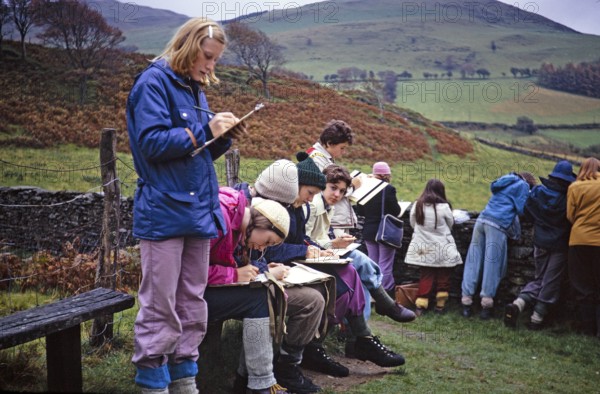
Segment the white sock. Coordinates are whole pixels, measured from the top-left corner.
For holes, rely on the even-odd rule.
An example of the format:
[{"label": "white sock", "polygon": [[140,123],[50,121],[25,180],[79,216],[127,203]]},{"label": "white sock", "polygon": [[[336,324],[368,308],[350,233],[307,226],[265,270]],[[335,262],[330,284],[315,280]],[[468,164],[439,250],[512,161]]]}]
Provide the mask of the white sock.
[{"label": "white sock", "polygon": [[538,312],[534,311],[531,317],[531,322],[535,324],[540,324],[543,322],[544,316],[539,314]]},{"label": "white sock", "polygon": [[518,307],[520,312],[522,312],[526,305],[526,303],[524,299],[520,298],[516,298],[512,303]]}]

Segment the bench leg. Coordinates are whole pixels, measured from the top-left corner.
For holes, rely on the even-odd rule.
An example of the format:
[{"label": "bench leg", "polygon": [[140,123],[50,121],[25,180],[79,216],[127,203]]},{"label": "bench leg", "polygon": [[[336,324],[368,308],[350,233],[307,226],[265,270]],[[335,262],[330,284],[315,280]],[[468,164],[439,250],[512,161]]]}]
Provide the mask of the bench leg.
[{"label": "bench leg", "polygon": [[81,351],[81,333],[80,324],[71,328],[46,336],[47,375],[48,387],[48,392],[82,392],[82,374]]}]

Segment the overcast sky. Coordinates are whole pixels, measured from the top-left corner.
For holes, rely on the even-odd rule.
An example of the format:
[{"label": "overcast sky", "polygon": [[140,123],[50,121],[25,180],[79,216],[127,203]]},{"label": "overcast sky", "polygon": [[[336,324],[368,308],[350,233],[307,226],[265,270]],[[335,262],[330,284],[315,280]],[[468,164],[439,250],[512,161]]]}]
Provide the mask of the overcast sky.
[{"label": "overcast sky", "polygon": [[[250,1],[228,0],[191,1],[187,0],[119,0],[124,3],[134,3],[155,8],[167,9],[182,14],[190,16],[200,16],[202,12],[213,14],[208,16],[218,20],[230,19],[241,14],[247,14],[259,11],[266,11],[275,9],[287,9],[316,2],[312,0],[254,0]],[[527,11],[536,13],[572,28],[580,32],[585,33],[600,35],[600,0],[499,0]],[[466,7],[470,4],[477,4],[478,0],[454,0],[451,3]],[[421,0],[401,0],[407,3],[421,4]],[[488,1],[479,0],[483,4]],[[335,4],[335,0],[330,1]]]}]

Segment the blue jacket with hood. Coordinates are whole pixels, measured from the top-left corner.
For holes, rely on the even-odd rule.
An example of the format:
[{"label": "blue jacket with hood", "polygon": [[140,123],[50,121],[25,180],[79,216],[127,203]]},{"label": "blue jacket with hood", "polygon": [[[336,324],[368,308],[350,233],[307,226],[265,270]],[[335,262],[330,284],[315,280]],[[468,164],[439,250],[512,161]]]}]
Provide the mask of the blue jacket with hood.
[{"label": "blue jacket with hood", "polygon": [[525,216],[531,219],[534,224],[534,245],[541,248],[553,251],[562,251],[564,252],[568,250],[571,225],[566,216],[567,193],[568,187],[568,183],[558,181],[551,178],[540,178],[542,184],[534,187],[531,192],[525,207]]},{"label": "blue jacket with hood", "polygon": [[484,209],[478,217],[495,224],[507,233],[517,215],[523,215],[525,206],[529,193],[529,184],[515,173],[510,173],[499,178],[492,182],[491,187],[492,196]]},{"label": "blue jacket with hood", "polygon": [[208,110],[208,103],[203,92],[195,82],[176,74],[164,59],[149,65],[136,79],[127,101],[127,126],[135,168],[139,178],[134,198],[134,236],[145,240],[162,240],[177,237],[189,236],[207,239],[216,237],[219,229],[226,231],[218,199],[219,188],[213,162],[230,148],[231,141],[222,138],[194,157],[189,156],[195,147],[187,130],[194,134],[198,147],[213,138],[209,125],[210,118],[206,113],[195,108],[197,106]]}]

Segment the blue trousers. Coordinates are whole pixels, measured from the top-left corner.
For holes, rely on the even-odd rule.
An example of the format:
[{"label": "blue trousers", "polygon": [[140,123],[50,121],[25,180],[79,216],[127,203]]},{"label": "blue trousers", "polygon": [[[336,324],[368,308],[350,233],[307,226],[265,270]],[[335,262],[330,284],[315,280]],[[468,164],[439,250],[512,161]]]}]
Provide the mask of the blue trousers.
[{"label": "blue trousers", "polygon": [[368,322],[371,312],[371,300],[370,291],[382,287],[383,275],[379,266],[370,258],[359,250],[354,250],[346,256],[352,259],[352,264],[359,275],[365,295],[365,307],[363,315]]},{"label": "blue trousers", "polygon": [[462,296],[472,297],[475,293],[481,281],[481,288],[480,297],[485,297],[494,298],[501,279],[505,276],[507,268],[507,236],[503,231],[481,221],[477,220],[474,227],[472,238],[467,254],[464,269],[462,285]]}]

